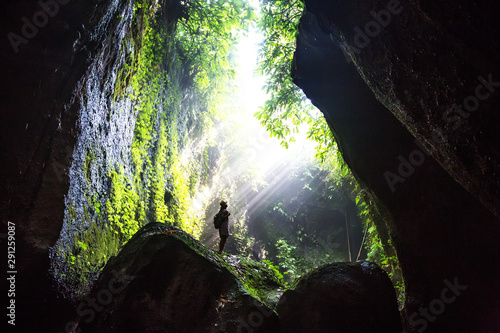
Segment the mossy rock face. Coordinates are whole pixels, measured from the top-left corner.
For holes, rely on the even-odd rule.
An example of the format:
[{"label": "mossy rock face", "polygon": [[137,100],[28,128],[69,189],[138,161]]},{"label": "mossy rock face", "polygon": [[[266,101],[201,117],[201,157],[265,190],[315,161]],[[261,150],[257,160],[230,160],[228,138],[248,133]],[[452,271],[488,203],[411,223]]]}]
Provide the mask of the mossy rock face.
[{"label": "mossy rock face", "polygon": [[[119,254],[108,262],[93,290],[90,299],[76,311],[80,317],[78,327],[84,332],[243,332],[279,332],[277,314],[246,291],[244,280],[252,278],[245,273],[245,268],[239,269],[239,273],[235,274],[230,263],[222,256],[208,249],[184,232],[168,225],[160,223],[150,223],[144,227],[127,243]],[[277,289],[280,285],[271,283],[269,289]],[[263,277],[267,274],[266,269],[262,267]],[[93,308],[92,299],[98,305]]]},{"label": "mossy rock face", "polygon": [[381,332],[386,333],[399,333],[402,329],[397,304],[395,291],[389,278],[383,270],[373,263],[364,262],[360,263],[332,263],[311,272],[298,280],[293,290],[289,290],[284,293],[278,305],[281,332],[320,332],[367,333]]}]

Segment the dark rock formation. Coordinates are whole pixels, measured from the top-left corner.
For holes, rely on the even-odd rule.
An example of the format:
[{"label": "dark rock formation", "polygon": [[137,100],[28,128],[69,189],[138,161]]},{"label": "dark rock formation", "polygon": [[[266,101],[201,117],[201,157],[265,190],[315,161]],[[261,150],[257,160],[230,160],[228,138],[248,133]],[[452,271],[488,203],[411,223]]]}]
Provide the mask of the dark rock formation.
[{"label": "dark rock formation", "polygon": [[[49,266],[48,249],[57,239],[63,221],[64,197],[68,188],[67,172],[76,135],[75,124],[79,105],[70,99],[77,83],[85,72],[89,54],[97,49],[98,40],[92,40],[88,28],[94,27],[101,18],[91,15],[97,3],[106,3],[98,1],[51,1],[50,16],[44,13],[38,1],[10,0],[1,3],[0,40],[2,70],[0,74],[2,109],[0,116],[0,205],[3,233],[7,228],[7,220],[16,224],[16,297],[17,303],[16,328],[22,331],[48,331],[48,324],[54,318],[39,310],[49,307],[62,312],[66,307],[55,298],[47,272]],[[2,241],[2,255],[7,248]],[[33,26],[34,18],[38,20]]]},{"label": "dark rock formation", "polygon": [[283,295],[278,306],[278,312],[280,316],[280,327],[282,332],[307,332],[378,333],[401,333],[401,324],[394,290],[391,282],[386,273],[373,263],[364,262],[355,264],[341,263],[334,263],[320,268],[301,278],[297,283],[294,289],[286,291]]},{"label": "dark rock formation", "polygon": [[377,98],[382,103],[398,118],[409,132],[427,146],[435,146],[431,154],[455,180],[481,200],[483,204],[500,218],[500,150],[500,137],[497,133],[500,116],[497,111],[500,100],[500,67],[497,60],[500,56],[500,31],[494,23],[500,10],[499,3],[487,1],[474,2],[458,1],[453,4],[437,4],[432,1],[401,1],[395,0],[346,2],[342,1],[318,2],[320,1],[306,1],[309,10],[315,14],[321,27],[339,42]]},{"label": "dark rock formation", "polygon": [[[111,260],[106,266],[90,297],[76,307],[76,313],[80,316],[78,328],[85,332],[146,332],[150,333],[159,332],[279,332],[278,319],[275,313],[243,290],[240,280],[227,269],[228,265],[221,257],[204,247],[187,234],[162,223],[150,223],[143,228],[130,240],[117,257]],[[248,278],[240,267],[238,272],[243,280]],[[280,287],[269,280],[271,289]]]},{"label": "dark rock formation", "polygon": [[[390,1],[393,10],[390,25],[376,34],[374,29],[364,41],[353,42],[359,28],[364,29],[367,23],[375,20],[371,14],[387,7],[389,2],[377,1],[312,1],[306,1],[307,12],[302,19],[295,57],[294,80],[323,112],[338,141],[345,160],[359,179],[370,188],[383,208],[404,275],[407,293],[405,316],[407,329],[447,332],[481,332],[498,327],[500,270],[487,259],[500,255],[500,247],[496,238],[500,230],[498,211],[498,136],[491,130],[498,127],[497,98],[492,91],[490,98],[480,103],[481,110],[462,120],[463,124],[453,133],[448,129],[454,124],[442,122],[443,115],[453,103],[459,103],[475,92],[479,76],[498,78],[498,39],[486,23],[494,21],[493,11],[483,4],[475,8],[464,1],[446,8],[423,1],[404,2],[402,13],[396,1]],[[444,129],[443,138],[431,137],[435,128]],[[463,27],[471,23],[471,32]],[[455,295],[445,294],[451,290],[457,291]],[[467,24],[459,19],[467,16]]]}]

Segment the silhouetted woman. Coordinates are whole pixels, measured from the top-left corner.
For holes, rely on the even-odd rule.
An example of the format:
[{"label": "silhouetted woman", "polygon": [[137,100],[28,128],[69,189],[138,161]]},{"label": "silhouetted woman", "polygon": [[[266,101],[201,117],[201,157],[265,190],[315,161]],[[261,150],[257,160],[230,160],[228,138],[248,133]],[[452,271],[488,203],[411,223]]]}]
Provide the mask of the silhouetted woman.
[{"label": "silhouetted woman", "polygon": [[220,240],[219,249],[219,253],[222,253],[225,244],[227,239],[229,236],[229,218],[230,214],[227,210],[228,205],[225,201],[221,201],[220,206],[221,206],[218,215],[219,213],[222,218],[222,222],[219,229]]}]

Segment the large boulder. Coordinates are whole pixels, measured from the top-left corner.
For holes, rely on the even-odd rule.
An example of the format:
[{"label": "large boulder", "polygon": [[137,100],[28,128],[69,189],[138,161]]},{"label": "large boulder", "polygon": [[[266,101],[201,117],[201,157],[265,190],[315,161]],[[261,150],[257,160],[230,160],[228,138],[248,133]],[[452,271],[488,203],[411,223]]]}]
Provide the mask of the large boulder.
[{"label": "large boulder", "polygon": [[320,268],[301,278],[297,283],[294,289],[286,291],[283,295],[278,306],[278,312],[280,316],[280,326],[282,332],[331,332],[354,333],[401,333],[401,323],[394,289],[390,280],[386,273],[373,263],[364,262],[355,264],[345,263],[333,263]]},{"label": "large boulder", "polygon": [[[104,269],[90,296],[79,304],[75,309],[76,319],[65,324],[65,329],[77,326],[76,331],[97,333],[132,332],[275,332],[279,330],[278,316],[271,310],[279,295],[279,285],[263,264],[244,264],[235,257],[223,257],[205,247],[187,234],[162,223],[150,223],[138,232],[125,246],[118,256],[110,261]],[[253,292],[249,286],[258,275],[260,287],[276,292],[270,298],[262,297],[269,307],[250,295],[247,291]]]}]

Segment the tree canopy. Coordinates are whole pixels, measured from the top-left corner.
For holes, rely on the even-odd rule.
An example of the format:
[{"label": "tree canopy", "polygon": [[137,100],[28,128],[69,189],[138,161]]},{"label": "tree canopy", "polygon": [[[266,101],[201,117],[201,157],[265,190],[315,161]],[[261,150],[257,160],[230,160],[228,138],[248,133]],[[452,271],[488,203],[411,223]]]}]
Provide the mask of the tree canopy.
[{"label": "tree canopy", "polygon": [[287,147],[289,142],[294,142],[294,136],[302,125],[307,125],[307,137],[317,143],[317,158],[323,161],[327,153],[336,150],[334,138],[323,116],[310,102],[303,93],[292,81],[291,70],[298,24],[304,9],[304,4],[298,0],[287,0],[273,1],[267,0],[262,3],[262,14],[258,24],[265,37],[260,54],[259,72],[267,77],[267,82],[264,88],[269,97],[265,104],[255,115],[260,120],[262,125],[274,136],[282,140],[282,146]]}]

